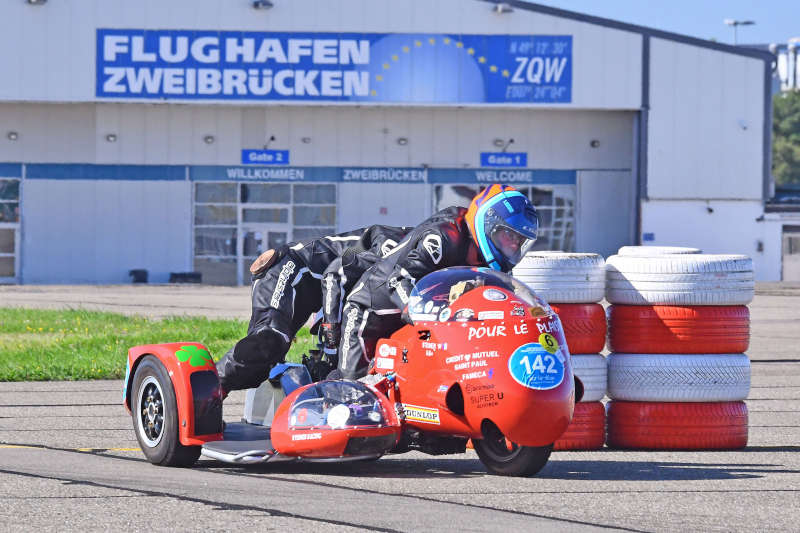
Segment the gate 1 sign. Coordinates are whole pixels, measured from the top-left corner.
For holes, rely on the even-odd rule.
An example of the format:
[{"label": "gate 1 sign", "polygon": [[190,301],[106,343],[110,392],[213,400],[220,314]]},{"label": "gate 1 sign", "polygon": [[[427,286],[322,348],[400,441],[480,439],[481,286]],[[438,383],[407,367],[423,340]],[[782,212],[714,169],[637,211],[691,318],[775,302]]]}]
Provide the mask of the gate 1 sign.
[{"label": "gate 1 sign", "polygon": [[124,29],[98,29],[96,35],[96,94],[97,98],[209,100],[377,102],[461,104],[470,103],[571,103],[572,71],[572,35],[494,35],[256,32]]},{"label": "gate 1 sign", "polygon": [[242,149],[242,164],[275,165],[289,165],[289,150],[272,150],[250,149]]},{"label": "gate 1 sign", "polygon": [[523,168],[527,167],[527,153],[483,152],[480,155],[480,167],[514,167]]}]

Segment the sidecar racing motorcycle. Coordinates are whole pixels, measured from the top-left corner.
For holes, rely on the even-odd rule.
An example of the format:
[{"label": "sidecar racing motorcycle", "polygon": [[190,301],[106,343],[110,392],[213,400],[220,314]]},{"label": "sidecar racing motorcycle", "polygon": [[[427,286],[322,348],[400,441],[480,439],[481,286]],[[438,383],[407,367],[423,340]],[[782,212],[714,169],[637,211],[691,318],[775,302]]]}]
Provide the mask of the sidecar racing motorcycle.
[{"label": "sidecar racing motorcycle", "polygon": [[432,455],[463,453],[470,438],[481,461],[491,473],[518,476],[535,474],[547,463],[553,444],[570,424],[576,399],[582,394],[582,385],[573,376],[567,344],[559,318],[533,291],[507,274],[483,268],[453,267],[431,273],[418,281],[406,308],[411,323],[377,343],[367,376],[360,381],[332,380],[313,382],[304,364],[278,364],[259,388],[247,390],[243,422],[223,424],[221,390],[213,360],[203,345],[190,342],[136,346],[129,350],[123,402],[132,416],[134,431],[146,458],[155,465],[190,466],[202,455],[228,463],[245,464],[284,461],[350,461],[374,459],[383,455],[418,450]]}]

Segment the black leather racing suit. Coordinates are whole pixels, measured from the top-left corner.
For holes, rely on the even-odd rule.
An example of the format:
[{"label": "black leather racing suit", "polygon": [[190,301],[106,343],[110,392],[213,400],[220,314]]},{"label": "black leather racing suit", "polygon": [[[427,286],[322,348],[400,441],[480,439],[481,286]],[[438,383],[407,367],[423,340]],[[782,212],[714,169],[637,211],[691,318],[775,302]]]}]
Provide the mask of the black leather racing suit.
[{"label": "black leather racing suit", "polygon": [[390,252],[413,228],[409,227],[391,228],[399,231],[394,234],[384,228],[379,235],[371,236],[366,232],[362,238],[360,246],[350,248],[330,264],[323,274],[321,285],[322,286],[323,316],[321,329],[325,352],[332,356],[337,355],[341,331],[341,317],[345,299],[365,271]]},{"label": "black leather racing suit", "polygon": [[398,239],[397,234],[405,234],[401,228],[376,225],[344,233],[287,245],[278,250],[280,259],[264,272],[253,277],[251,292],[252,306],[247,336],[242,339],[217,362],[217,369],[222,387],[226,391],[256,387],[266,379],[271,368],[284,359],[293,338],[312,313],[316,313],[322,306],[320,278],[330,263],[350,248],[361,250],[365,246],[372,247],[372,240]]},{"label": "black leather racing suit", "polygon": [[487,266],[482,256],[474,244],[465,219],[467,208],[451,207],[438,212],[419,225],[386,256],[366,271],[347,298],[343,311],[344,326],[339,350],[340,358],[338,368],[344,377],[352,379],[363,376],[372,357],[377,340],[402,327],[401,313],[406,304],[416,281],[428,273],[451,266]]}]

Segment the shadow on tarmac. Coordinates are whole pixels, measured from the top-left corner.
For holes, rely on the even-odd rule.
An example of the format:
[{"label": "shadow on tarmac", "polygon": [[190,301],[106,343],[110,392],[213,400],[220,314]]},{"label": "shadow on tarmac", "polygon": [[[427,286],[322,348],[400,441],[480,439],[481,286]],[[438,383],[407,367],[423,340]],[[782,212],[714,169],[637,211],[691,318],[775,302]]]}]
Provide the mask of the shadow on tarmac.
[{"label": "shadow on tarmac", "polygon": [[617,481],[670,481],[693,480],[726,480],[759,478],[776,473],[800,473],[800,470],[779,469],[783,465],[769,464],[758,464],[694,462],[648,461],[587,461],[551,460],[537,477],[555,479]]},{"label": "shadow on tarmac", "polygon": [[[616,481],[669,481],[692,480],[725,480],[759,478],[776,473],[800,473],[800,470],[781,469],[781,464],[747,464],[702,462],[577,460],[551,460],[535,478],[572,480]],[[270,474],[311,474],[335,477],[341,476],[395,479],[435,478],[471,478],[488,475],[485,467],[479,460],[447,458],[417,459],[385,458],[377,461],[338,463],[294,463],[254,465],[241,467],[218,462],[202,462],[197,465],[211,470],[224,469],[229,472],[236,472],[259,475]]]}]

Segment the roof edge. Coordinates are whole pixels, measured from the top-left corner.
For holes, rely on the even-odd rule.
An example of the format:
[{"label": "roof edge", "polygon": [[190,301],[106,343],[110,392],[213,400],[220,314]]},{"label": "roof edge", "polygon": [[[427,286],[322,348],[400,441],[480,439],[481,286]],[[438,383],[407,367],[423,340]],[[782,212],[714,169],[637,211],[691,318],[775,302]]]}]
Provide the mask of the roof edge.
[{"label": "roof edge", "polygon": [[584,22],[601,26],[650,36],[743,56],[759,59],[770,62],[775,60],[775,56],[771,52],[749,48],[745,48],[716,42],[680,34],[595,16],[529,2],[520,0],[479,0],[486,3],[495,4],[504,3],[521,10],[534,12]]}]

